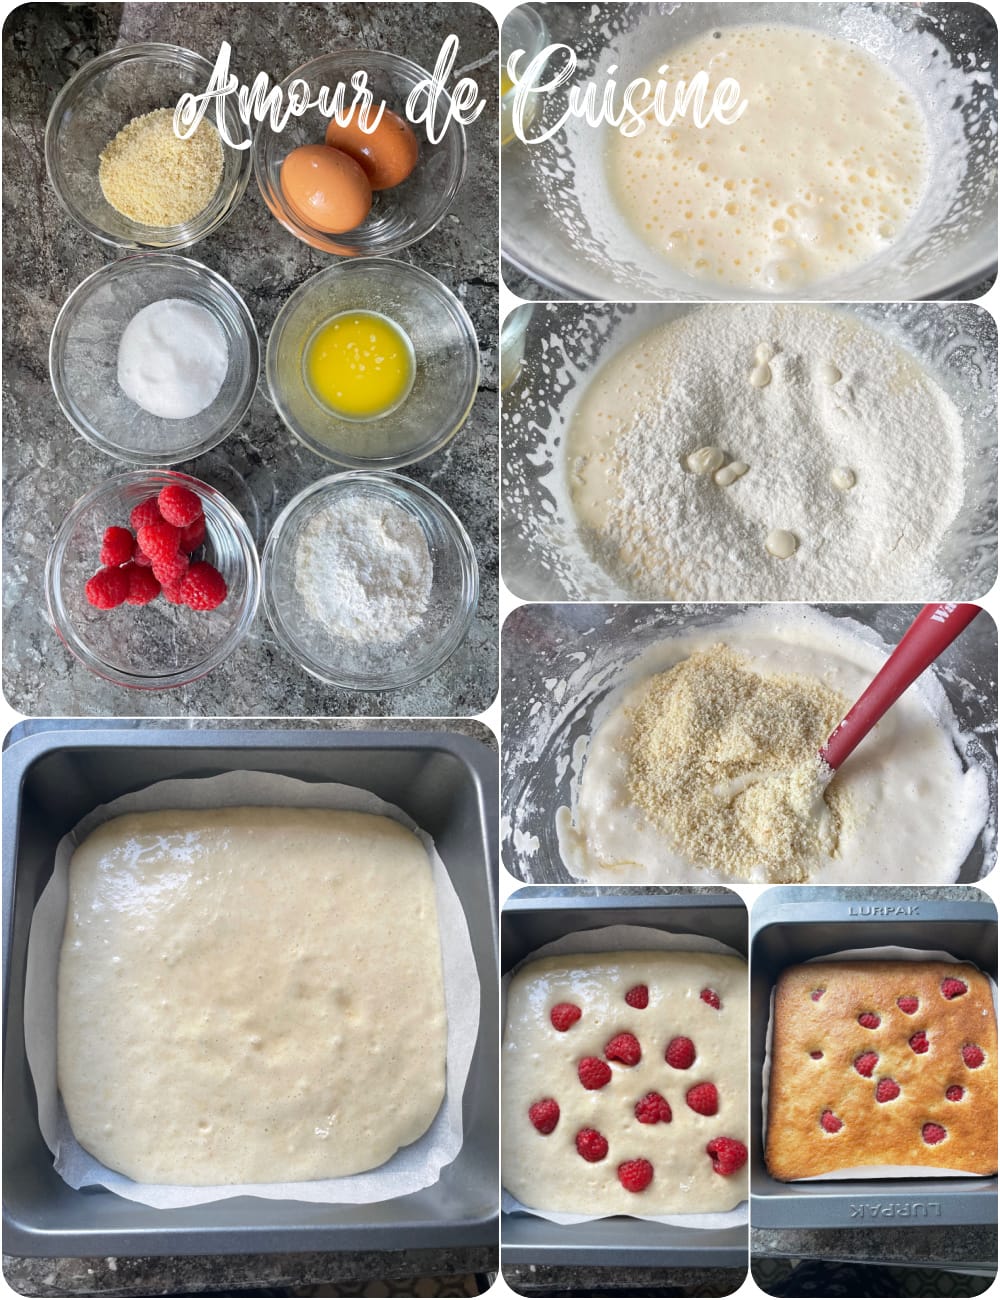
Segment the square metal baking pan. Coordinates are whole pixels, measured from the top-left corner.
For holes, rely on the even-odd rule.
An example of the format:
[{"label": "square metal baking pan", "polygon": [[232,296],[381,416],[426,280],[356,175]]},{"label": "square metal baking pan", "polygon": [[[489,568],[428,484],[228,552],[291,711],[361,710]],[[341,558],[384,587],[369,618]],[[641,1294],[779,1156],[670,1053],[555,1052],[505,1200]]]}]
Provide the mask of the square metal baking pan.
[{"label": "square metal baking pan", "polygon": [[[166,1255],[335,1250],[376,1251],[492,1244],[497,1241],[497,1146],[496,757],[484,745],[462,735],[415,731],[169,730],[152,728],[51,732],[17,741],[4,754],[4,812],[3,882],[6,995],[4,1010],[3,1221],[5,1251],[20,1256]],[[434,840],[465,908],[481,981],[480,1031],[464,1097],[464,1142],[459,1155],[433,1186],[408,1196],[369,1205],[329,1205],[242,1197],[166,1212],[134,1203],[101,1188],[72,1190],[53,1169],[53,1159],[38,1128],[35,1097],[23,1046],[23,995],[27,939],[34,904],[50,876],[56,842],[97,805],[164,779],[206,777],[239,769],[272,772],[312,782],[337,781],[360,786],[404,809]]]},{"label": "square metal baking pan", "polygon": [[763,1074],[771,992],[781,969],[838,951],[893,946],[946,951],[997,978],[997,908],[978,890],[968,889],[966,899],[940,899],[933,890],[924,898],[911,891],[897,896],[890,890],[872,889],[864,900],[830,886],[822,889],[774,888],[763,893],[753,908],[751,919],[750,1059],[751,1123],[750,1181],[751,1189],[751,1223],[754,1228],[810,1228],[967,1225],[996,1223],[998,1179],[977,1177],[870,1179],[780,1182],[769,1175],[763,1160]]},{"label": "square metal baking pan", "polygon": [[[666,893],[644,890],[627,893],[575,887],[535,887],[519,890],[504,905],[501,916],[501,968],[504,976],[538,948],[576,931],[619,925],[635,925],[714,938],[746,956],[748,921],[746,908],[737,894],[727,891],[716,894],[701,893],[697,889]],[[606,1217],[582,1224],[561,1225],[525,1212],[501,1214],[501,1255],[503,1263],[518,1264],[672,1268],[691,1267],[744,1268],[748,1266],[748,1228],[697,1229],[655,1224],[624,1216]]]}]

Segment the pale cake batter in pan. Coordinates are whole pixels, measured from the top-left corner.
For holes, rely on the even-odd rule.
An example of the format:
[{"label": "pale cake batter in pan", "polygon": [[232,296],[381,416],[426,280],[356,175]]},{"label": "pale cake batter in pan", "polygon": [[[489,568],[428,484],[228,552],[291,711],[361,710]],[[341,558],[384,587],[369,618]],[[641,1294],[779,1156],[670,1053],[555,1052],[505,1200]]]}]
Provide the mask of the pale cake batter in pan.
[{"label": "pale cake batter in pan", "polygon": [[375,815],[315,809],[232,808],[132,814],[105,822],[77,848],[70,867],[69,904],[59,972],[58,1063],[60,1089],[74,1133],[83,1146],[106,1165],[140,1182],[197,1185],[313,1180],[374,1169],[426,1131],[440,1107],[445,1088],[446,1020],[432,865],[418,837],[394,821]]},{"label": "pale cake batter in pan", "polygon": [[[747,1197],[747,969],[737,957],[688,952],[627,951],[551,957],[525,963],[509,983],[503,1051],[502,1177],[505,1188],[527,1207],[543,1211],[602,1215],[629,1214],[641,1216],[731,1210]],[[628,1189],[636,1161],[650,1164],[653,1176],[641,1190]],[[714,1155],[706,1148],[722,1139],[726,1142]]]}]

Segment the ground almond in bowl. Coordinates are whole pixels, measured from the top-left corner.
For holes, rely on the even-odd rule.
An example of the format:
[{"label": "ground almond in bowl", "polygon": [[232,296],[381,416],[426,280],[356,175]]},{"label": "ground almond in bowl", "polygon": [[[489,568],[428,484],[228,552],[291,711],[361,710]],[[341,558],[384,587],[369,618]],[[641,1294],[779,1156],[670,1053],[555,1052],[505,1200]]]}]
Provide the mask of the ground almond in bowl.
[{"label": "ground almond in bowl", "polygon": [[105,148],[100,156],[98,177],[105,199],[122,215],[139,224],[154,227],[167,227],[185,224],[195,219],[212,201],[223,175],[222,143],[215,127],[204,118],[189,139],[181,140],[174,131],[174,109],[161,108],[131,120]]}]

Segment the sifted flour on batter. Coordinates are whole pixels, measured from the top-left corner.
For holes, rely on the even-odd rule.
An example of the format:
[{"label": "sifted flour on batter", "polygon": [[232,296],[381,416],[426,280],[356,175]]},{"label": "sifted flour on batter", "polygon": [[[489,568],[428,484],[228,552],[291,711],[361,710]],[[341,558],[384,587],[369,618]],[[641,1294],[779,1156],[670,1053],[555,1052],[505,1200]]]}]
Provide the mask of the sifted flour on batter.
[{"label": "sifted flour on batter", "polygon": [[627,678],[606,700],[595,718],[570,808],[559,808],[556,821],[561,857],[573,877],[596,883],[634,883],[807,880],[817,883],[954,883],[990,812],[987,772],[960,757],[968,738],[960,735],[941,687],[931,675],[907,691],[858,747],[824,792],[817,753],[843,702],[857,699],[884,661],[884,653],[839,621],[803,606],[786,611],[767,608],[663,640],[632,661]]},{"label": "sifted flour on batter", "polygon": [[961,418],[950,399],[906,350],[853,316],[809,305],[703,306],[653,329],[611,357],[588,386],[570,422],[566,452],[567,483],[583,541],[595,559],[629,596],[645,599],[834,599],[917,600],[945,585],[937,566],[941,546],[963,503],[965,459]]}]

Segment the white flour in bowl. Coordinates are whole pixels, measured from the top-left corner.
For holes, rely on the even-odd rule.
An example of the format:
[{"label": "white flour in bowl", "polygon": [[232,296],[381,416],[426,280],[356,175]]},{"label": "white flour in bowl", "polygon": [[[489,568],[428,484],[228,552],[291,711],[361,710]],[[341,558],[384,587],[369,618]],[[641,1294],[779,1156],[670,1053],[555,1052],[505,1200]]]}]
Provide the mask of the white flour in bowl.
[{"label": "white flour in bowl", "polygon": [[642,599],[765,600],[834,598],[849,592],[857,599],[900,600],[942,591],[947,585],[939,570],[940,546],[963,505],[965,468],[961,417],[950,399],[911,355],[857,318],[815,307],[746,305],[699,310],[655,328],[613,356],[598,373],[581,400],[568,430],[566,464],[569,492],[585,544],[595,560],[631,595]]},{"label": "white flour in bowl", "polygon": [[384,500],[360,495],[333,501],[313,515],[302,529],[295,554],[295,585],[309,615],[331,635],[356,642],[390,644],[400,641],[418,625],[429,604],[434,570],[425,534],[418,520],[400,506]]}]

